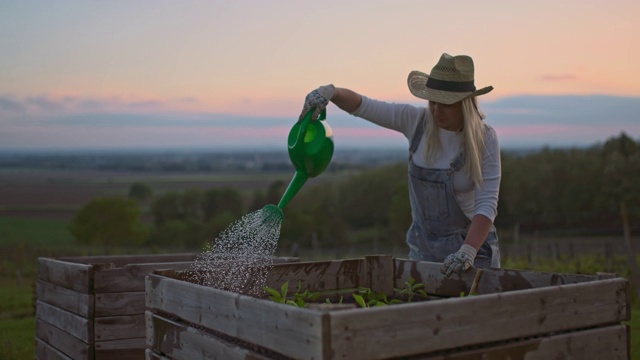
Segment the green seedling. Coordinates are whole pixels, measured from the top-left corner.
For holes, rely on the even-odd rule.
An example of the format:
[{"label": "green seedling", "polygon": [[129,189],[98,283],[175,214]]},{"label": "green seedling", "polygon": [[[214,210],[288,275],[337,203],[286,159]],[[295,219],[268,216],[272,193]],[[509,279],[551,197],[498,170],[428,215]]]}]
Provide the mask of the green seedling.
[{"label": "green seedling", "polygon": [[283,284],[282,285],[280,290],[275,289],[270,287],[265,287],[265,289],[269,294],[269,299],[275,302],[280,303],[286,303],[289,283],[288,284],[288,281]]},{"label": "green seedling", "polygon": [[363,308],[368,308],[369,306],[369,304],[364,300],[363,296],[353,293],[355,294],[352,295],[358,305]]},{"label": "green seedling", "polygon": [[[269,299],[275,302],[286,304],[299,307],[305,307],[311,302],[315,302],[321,293],[303,290],[301,281],[299,281],[297,291],[288,297],[288,280],[278,289],[267,287],[265,289],[269,294]],[[404,303],[399,299],[389,299],[387,295],[383,292],[375,292],[370,288],[360,287],[351,295],[358,305],[363,308],[367,308]],[[428,294],[423,290],[424,284],[416,282],[411,276],[405,284],[405,288],[397,288],[393,290],[406,298],[407,302],[412,302],[418,296],[425,300],[429,298]],[[338,304],[343,304],[343,298],[341,295]],[[327,298],[324,303],[332,304],[331,300]]]},{"label": "green seedling", "polygon": [[421,296],[425,300],[429,298],[428,294],[424,290],[424,283],[416,283],[416,280],[411,276],[408,281],[405,282],[405,288],[399,288],[393,289],[398,293],[407,298],[407,302],[412,302],[415,296]]},{"label": "green seedling", "polygon": [[352,294],[356,302],[360,307],[365,308],[373,307],[378,306],[385,306],[395,304],[402,303],[402,301],[395,299],[389,300],[387,296],[384,292],[375,292],[369,288],[359,287],[357,293]]},{"label": "green seedling", "polygon": [[300,307],[306,307],[310,301],[311,302],[316,301],[320,293],[311,292],[308,290],[302,291],[302,283],[303,282],[299,281],[297,291],[292,294],[292,298],[287,298],[289,282],[287,281],[282,285],[280,290],[268,287],[265,287],[265,289],[269,294],[269,299],[275,302]]},{"label": "green seedling", "polygon": [[306,307],[309,302],[313,302],[317,300],[319,293],[315,292],[311,292],[308,290],[302,291],[302,283],[303,282],[299,281],[297,291],[293,295],[294,299],[293,302],[295,306],[302,307]]}]

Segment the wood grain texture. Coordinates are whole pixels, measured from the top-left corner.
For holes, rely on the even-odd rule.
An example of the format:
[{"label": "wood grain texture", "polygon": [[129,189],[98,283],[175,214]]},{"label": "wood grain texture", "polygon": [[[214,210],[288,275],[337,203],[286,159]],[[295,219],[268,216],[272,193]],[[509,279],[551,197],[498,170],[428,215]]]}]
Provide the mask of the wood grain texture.
[{"label": "wood grain texture", "polygon": [[37,280],[36,289],[36,295],[38,300],[84,317],[91,318],[94,316],[94,295],[83,293],[61,286],[56,285],[42,280]]},{"label": "wood grain texture", "polygon": [[90,345],[93,344],[93,322],[85,318],[67,311],[45,303],[38,300],[36,303],[36,319],[45,322],[58,328]]}]

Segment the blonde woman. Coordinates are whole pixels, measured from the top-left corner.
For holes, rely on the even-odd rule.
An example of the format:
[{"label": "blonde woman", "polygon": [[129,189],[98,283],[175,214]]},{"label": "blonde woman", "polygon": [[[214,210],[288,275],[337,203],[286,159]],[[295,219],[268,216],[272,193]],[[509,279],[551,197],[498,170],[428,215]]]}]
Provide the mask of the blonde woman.
[{"label": "blonde woman", "polygon": [[317,115],[330,101],[346,112],[379,125],[403,133],[409,142],[409,194],[412,212],[412,223],[406,235],[410,259],[443,263],[441,271],[447,276],[464,272],[472,266],[500,268],[500,255],[497,235],[493,222],[497,214],[497,206],[501,173],[500,152],[496,132],[482,120],[486,117],[479,109],[476,97],[492,90],[491,85],[477,90],[474,83],[474,66],[472,58],[465,55],[453,56],[444,53],[429,74],[418,71],[410,72],[407,85],[413,95],[428,101],[428,107],[418,107],[407,104],[388,103],[368,98],[348,89],[325,85],[311,92],[306,98],[301,118],[313,107]]}]

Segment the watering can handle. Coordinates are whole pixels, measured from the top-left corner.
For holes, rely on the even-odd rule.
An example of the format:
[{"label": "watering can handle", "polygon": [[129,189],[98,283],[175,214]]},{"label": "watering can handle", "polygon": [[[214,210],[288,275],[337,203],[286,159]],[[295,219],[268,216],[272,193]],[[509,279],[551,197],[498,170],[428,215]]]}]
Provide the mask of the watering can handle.
[{"label": "watering can handle", "polygon": [[[304,138],[306,134],[309,123],[312,121],[312,117],[315,108],[311,108],[309,111],[301,121],[298,135],[295,144],[290,148],[295,148],[304,146]],[[326,120],[326,109],[323,109],[318,117],[317,121]]]}]

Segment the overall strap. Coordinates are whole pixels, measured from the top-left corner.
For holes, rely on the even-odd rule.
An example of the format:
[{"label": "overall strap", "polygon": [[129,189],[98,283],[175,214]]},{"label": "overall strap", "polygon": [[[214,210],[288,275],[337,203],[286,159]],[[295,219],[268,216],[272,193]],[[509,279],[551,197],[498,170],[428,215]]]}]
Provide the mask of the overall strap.
[{"label": "overall strap", "polygon": [[420,143],[422,137],[424,133],[424,119],[421,119],[418,123],[418,124],[415,130],[412,138],[410,142],[409,153],[409,159],[411,159],[413,154],[417,149]]}]

